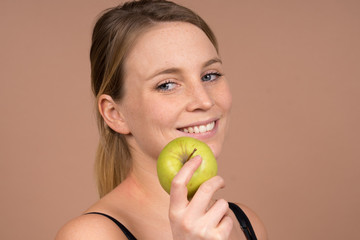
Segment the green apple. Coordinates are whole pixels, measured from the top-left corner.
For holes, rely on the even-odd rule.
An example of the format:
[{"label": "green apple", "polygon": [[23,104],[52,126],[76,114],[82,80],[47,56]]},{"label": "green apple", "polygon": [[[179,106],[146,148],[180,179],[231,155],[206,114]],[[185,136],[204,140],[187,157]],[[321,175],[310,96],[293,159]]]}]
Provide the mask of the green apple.
[{"label": "green apple", "polygon": [[198,169],[194,173],[191,179],[187,185],[188,193],[188,198],[191,199],[201,184],[217,174],[217,163],[214,155],[210,147],[205,143],[197,139],[190,137],[180,137],[171,141],[164,147],[159,156],[157,162],[157,172],[160,183],[166,192],[170,193],[171,183],[174,177],[188,160],[198,155],[202,156],[202,162]]}]

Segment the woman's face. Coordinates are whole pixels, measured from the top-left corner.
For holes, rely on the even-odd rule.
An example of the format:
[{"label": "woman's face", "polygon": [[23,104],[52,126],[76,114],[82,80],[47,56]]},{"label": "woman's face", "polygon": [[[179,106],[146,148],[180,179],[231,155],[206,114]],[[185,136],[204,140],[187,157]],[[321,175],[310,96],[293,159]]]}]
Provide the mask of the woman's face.
[{"label": "woman's face", "polygon": [[120,109],[130,130],[131,134],[127,136],[127,140],[134,151],[156,159],[162,149],[169,141],[181,136],[190,136],[206,142],[212,149],[216,157],[220,154],[228,122],[231,100],[231,96],[226,78],[224,77],[222,64],[215,48],[202,30],[192,24],[179,22],[171,23],[158,23],[139,38],[130,52],[125,63],[124,96],[119,103]]}]

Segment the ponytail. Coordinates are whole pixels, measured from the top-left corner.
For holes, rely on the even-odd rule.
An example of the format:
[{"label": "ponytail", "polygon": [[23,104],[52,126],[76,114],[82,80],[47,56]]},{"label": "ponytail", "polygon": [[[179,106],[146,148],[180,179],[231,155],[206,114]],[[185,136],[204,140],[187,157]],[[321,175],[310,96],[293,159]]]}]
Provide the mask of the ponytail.
[{"label": "ponytail", "polygon": [[100,198],[102,197],[115,188],[119,183],[125,179],[131,167],[130,154],[126,141],[124,136],[114,131],[109,128],[106,128],[101,141],[99,143],[96,155],[95,164],[95,172],[97,181],[97,185],[98,191]]}]

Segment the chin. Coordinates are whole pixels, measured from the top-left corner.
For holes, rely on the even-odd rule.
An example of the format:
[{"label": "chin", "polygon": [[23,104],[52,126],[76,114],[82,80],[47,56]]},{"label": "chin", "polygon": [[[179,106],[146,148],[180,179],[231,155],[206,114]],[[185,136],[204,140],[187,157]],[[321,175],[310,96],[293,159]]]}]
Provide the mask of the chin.
[{"label": "chin", "polygon": [[221,154],[222,148],[222,144],[216,143],[208,143],[209,146],[213,152],[214,155],[217,160],[218,158]]}]

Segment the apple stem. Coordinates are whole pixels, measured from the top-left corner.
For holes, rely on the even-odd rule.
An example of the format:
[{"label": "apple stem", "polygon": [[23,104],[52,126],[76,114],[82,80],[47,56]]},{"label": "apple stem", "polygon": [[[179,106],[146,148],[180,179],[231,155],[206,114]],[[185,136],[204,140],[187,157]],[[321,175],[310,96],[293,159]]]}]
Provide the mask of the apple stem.
[{"label": "apple stem", "polygon": [[189,159],[190,161],[190,159],[197,150],[195,147],[192,153],[191,153],[185,162],[187,162]]}]

